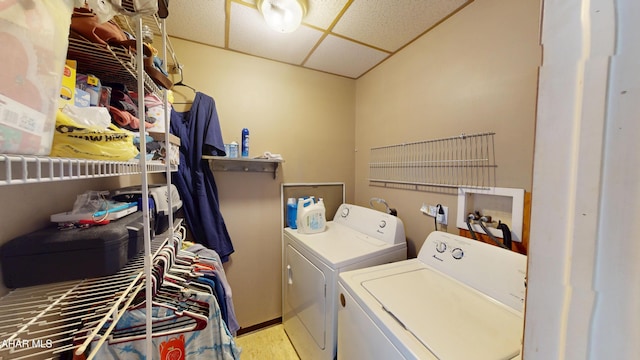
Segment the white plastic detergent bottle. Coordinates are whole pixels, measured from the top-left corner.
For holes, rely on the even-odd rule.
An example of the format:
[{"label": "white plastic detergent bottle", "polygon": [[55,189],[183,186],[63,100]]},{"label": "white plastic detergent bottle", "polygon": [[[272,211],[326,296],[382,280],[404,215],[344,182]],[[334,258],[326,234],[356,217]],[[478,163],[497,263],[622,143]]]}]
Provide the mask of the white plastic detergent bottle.
[{"label": "white plastic detergent bottle", "polygon": [[326,226],[325,213],[325,208],[322,199],[315,203],[313,197],[309,198],[298,198],[297,215],[297,229],[299,233],[310,234],[322,232],[324,231]]},{"label": "white plastic detergent bottle", "polygon": [[303,209],[312,205],[316,202],[313,196],[309,197],[299,198],[297,199],[296,214],[296,226],[299,232],[301,232],[299,223],[300,224],[302,220],[303,210]]}]

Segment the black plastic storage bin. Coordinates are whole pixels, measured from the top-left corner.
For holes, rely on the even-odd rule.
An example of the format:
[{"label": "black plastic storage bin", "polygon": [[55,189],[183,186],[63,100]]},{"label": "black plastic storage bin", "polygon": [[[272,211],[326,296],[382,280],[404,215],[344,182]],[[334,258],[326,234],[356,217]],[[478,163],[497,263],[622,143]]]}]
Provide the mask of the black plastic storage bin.
[{"label": "black plastic storage bin", "polygon": [[137,212],[105,225],[93,226],[89,228],[77,228],[65,230],[59,230],[55,225],[15,238],[4,244],[0,250],[0,260],[5,286],[9,288],[22,287],[101,276],[111,275],[119,271],[140,248],[140,240],[143,236],[142,231],[131,231],[126,225],[142,222],[142,212]]}]

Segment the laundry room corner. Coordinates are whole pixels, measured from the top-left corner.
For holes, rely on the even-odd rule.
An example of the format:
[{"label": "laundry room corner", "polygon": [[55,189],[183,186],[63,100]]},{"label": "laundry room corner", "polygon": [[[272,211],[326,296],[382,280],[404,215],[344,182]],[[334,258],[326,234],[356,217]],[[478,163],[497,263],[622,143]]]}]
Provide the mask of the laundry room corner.
[{"label": "laundry room corner", "polygon": [[[345,184],[348,201],[353,201],[355,152],[354,148],[355,84],[354,80],[220,49],[180,39],[172,39],[176,51],[181,54],[183,79],[186,84],[214,98],[225,143],[240,142],[242,128],[249,128],[250,136],[249,158],[261,157],[266,152],[279,155],[283,158],[274,172],[228,171],[213,169],[219,196],[220,208],[236,251],[225,265],[227,276],[233,288],[234,304],[240,326],[245,329],[281,318],[281,269],[282,211],[280,190],[282,183],[341,182]],[[175,87],[175,97],[187,103],[193,96],[192,89]],[[177,104],[176,108],[188,108],[189,104]]]},{"label": "laundry room corner", "polygon": [[[479,188],[498,187],[522,189],[531,193],[538,72],[542,51],[539,41],[540,13],[541,0],[517,1],[484,0],[473,2],[410,44],[401,51],[356,81],[356,204],[366,205],[372,197],[384,198],[396,210],[406,225],[409,257],[415,257],[428,233],[435,230],[434,218],[425,216],[420,210],[422,203],[432,205],[441,204],[448,207],[449,217],[448,226],[438,225],[438,230],[459,234],[456,222],[458,188],[450,186],[429,186],[371,181],[372,148],[459,137],[472,134],[493,133],[494,145],[489,151],[495,151],[495,167],[487,181],[473,185]],[[454,151],[446,141],[441,153],[446,154]],[[446,173],[435,179],[449,185]]]}]

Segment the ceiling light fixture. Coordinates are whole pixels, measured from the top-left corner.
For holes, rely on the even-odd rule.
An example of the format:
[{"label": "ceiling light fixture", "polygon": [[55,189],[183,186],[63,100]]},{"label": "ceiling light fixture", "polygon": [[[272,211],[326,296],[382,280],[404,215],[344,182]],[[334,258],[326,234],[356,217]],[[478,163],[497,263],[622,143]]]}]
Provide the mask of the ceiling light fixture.
[{"label": "ceiling light fixture", "polygon": [[307,0],[258,0],[256,4],[265,19],[266,23],[274,30],[283,33],[289,33],[294,31],[298,28],[302,21],[302,18],[306,15],[307,7]]}]

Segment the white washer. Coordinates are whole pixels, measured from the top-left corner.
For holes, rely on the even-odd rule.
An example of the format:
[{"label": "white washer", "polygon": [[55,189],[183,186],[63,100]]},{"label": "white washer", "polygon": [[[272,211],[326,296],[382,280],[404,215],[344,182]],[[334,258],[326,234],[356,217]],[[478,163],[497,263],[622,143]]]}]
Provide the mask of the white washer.
[{"label": "white washer", "polygon": [[285,330],[301,359],[310,360],[335,359],[337,335],[337,290],[338,276],[341,271],[357,269],[406,259],[407,248],[403,223],[399,218],[376,210],[343,203],[338,209],[333,221],[328,221],[326,231],[314,234],[301,234],[290,228],[285,228],[283,235],[283,324]]},{"label": "white washer", "polygon": [[338,360],[359,359],[435,359],[446,360],[469,359],[480,360],[519,359],[522,343],[526,272],[526,256],[491,245],[451,234],[435,231],[428,236],[419,253],[418,258],[341,273],[339,278],[339,293]]}]

